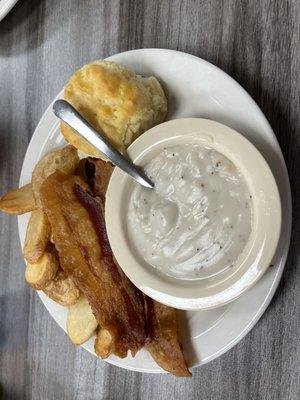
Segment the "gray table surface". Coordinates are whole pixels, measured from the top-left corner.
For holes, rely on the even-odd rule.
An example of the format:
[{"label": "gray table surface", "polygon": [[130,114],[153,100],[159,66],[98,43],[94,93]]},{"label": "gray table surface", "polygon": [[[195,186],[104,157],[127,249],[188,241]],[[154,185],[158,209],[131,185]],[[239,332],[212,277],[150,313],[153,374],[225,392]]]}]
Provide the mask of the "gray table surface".
[{"label": "gray table surface", "polygon": [[36,294],[25,285],[23,273],[24,265],[18,238],[16,218],[0,215],[0,399],[230,399],[288,399],[295,400],[300,398],[300,327],[299,323],[300,261],[300,177],[299,173],[300,141],[299,77],[300,67],[300,0],[268,0],[148,1],[21,0],[14,8],[0,24],[0,171],[1,193],[17,185],[24,155],[34,128],[48,105],[74,70],[89,61],[133,48],[156,47],[176,49],[197,55],[219,66],[239,82],[255,99],[271,123],[283,151],[290,176],[294,209],[292,242],[283,278],[274,299],[261,319],[250,333],[234,348],[216,360],[195,370],[192,379],[177,379],[171,376],[142,374],[123,370],[96,359],[81,348],[75,348],[64,333],[49,315]]}]

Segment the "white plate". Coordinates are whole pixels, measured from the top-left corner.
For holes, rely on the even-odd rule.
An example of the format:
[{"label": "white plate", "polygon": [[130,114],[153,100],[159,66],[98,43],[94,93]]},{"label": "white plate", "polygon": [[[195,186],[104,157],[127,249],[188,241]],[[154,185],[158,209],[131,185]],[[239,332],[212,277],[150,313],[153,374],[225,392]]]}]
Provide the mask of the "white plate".
[{"label": "white plate", "polygon": [[[270,268],[259,282],[251,289],[237,300],[223,307],[205,311],[181,312],[181,334],[183,346],[190,366],[197,366],[209,362],[222,354],[239,342],[250,330],[262,315],[272,298],[280,280],[286,259],[289,245],[291,228],[291,199],[289,181],[283,157],[275,136],[265,117],[256,104],[240,85],[222,71],[208,62],[187,54],[169,50],[157,49],[143,49],[130,51],[112,56],[109,59],[145,75],[155,75],[161,79],[168,94],[169,102],[169,119],[187,117],[202,117],[218,121],[235,129],[246,136],[262,153],[272,169],[280,191],[282,207],[282,229],[279,244],[273,261],[274,267]],[[52,105],[50,105],[37,127],[29,145],[24,161],[20,179],[21,185],[29,182],[34,165],[43,154],[64,143],[58,128],[58,123],[51,110]],[[107,361],[115,365],[132,370],[144,372],[163,372],[143,349],[133,359],[130,355],[124,359],[111,356]],[[42,301],[57,323],[65,330],[66,310],[46,297],[43,293],[39,293]],[[18,217],[20,239],[23,244],[28,219],[27,215]],[[93,339],[82,346],[93,354]]]},{"label": "white plate", "polygon": [[5,17],[17,2],[19,0],[0,0],[0,21]]}]

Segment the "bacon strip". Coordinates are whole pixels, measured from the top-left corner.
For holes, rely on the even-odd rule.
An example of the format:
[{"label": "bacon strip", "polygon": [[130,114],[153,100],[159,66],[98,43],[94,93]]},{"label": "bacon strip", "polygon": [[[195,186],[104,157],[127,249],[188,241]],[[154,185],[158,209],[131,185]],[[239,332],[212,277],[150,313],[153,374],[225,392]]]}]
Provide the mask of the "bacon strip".
[{"label": "bacon strip", "polygon": [[125,357],[129,349],[134,354],[143,346],[146,340],[143,305],[135,287],[122,274],[114,263],[105,231],[104,222],[100,207],[92,196],[86,192],[86,184],[78,177],[69,178],[58,171],[46,179],[40,191],[44,209],[49,219],[56,248],[59,254],[60,263],[63,269],[86,296],[91,306],[95,316],[100,326],[108,331],[113,341],[112,350],[118,357]]},{"label": "bacon strip", "polygon": [[[139,340],[144,340],[144,337],[139,337],[140,333],[140,325],[143,317],[137,319],[136,314],[142,314],[143,312],[142,301],[140,297],[138,289],[133,285],[129,281],[121,270],[116,265],[106,232],[105,222],[99,203],[88,193],[80,186],[76,184],[73,189],[76,196],[80,203],[87,211],[92,222],[97,235],[102,254],[101,259],[101,267],[99,264],[94,266],[93,273],[101,279],[104,267],[110,275],[113,282],[119,290],[122,296],[126,308],[127,316],[132,332],[137,336]],[[134,298],[134,302],[130,301]]]},{"label": "bacon strip", "polygon": [[87,297],[102,331],[108,333],[112,342],[109,347],[112,352],[121,357],[125,357],[129,349],[134,355],[144,344],[154,359],[162,368],[176,376],[190,376],[178,338],[178,328],[176,310],[161,304],[145,296],[130,282],[117,265],[112,253],[107,236],[102,210],[109,180],[114,167],[111,163],[107,163],[101,160],[89,159],[90,165],[95,165],[95,179],[93,185],[94,195],[99,196],[101,205],[88,191],[87,185],[78,177],[69,178],[58,172],[47,179],[42,188],[42,201],[51,224],[55,243],[60,256],[60,261],[63,269],[68,274]]},{"label": "bacon strip", "polygon": [[[146,347],[154,359],[162,368],[176,376],[191,376],[186,363],[178,338],[178,325],[176,311],[175,309],[161,304],[153,300],[145,295],[146,322],[148,337],[148,344]],[[94,177],[92,177],[93,186],[93,192],[95,196],[99,196],[104,205],[106,192],[114,167],[110,162],[106,162],[102,160],[93,158],[89,158],[86,167],[90,173],[94,167]],[[144,295],[138,291],[142,297]]]}]

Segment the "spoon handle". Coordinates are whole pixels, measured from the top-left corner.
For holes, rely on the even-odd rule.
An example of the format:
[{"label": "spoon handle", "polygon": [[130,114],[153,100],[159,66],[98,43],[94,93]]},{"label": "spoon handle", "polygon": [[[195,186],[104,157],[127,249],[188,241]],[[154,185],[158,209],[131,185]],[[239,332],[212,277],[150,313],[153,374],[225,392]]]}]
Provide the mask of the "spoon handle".
[{"label": "spoon handle", "polygon": [[85,120],[71,104],[64,100],[56,100],[53,105],[54,114],[72,128],[77,131],[79,135],[88,141],[93,146],[104,154],[117,166],[132,177],[138,183],[148,188],[153,188],[154,186],[153,182],[132,162],[124,157],[118,150],[114,148],[108,140],[102,133],[95,130],[89,122]]}]

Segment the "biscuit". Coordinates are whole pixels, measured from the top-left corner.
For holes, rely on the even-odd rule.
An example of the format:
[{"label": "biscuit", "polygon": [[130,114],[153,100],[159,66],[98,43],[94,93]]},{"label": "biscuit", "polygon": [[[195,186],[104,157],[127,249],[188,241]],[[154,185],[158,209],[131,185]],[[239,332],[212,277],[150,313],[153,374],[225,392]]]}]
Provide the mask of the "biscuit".
[{"label": "biscuit", "polygon": [[[74,106],[97,130],[101,130],[116,148],[122,152],[141,134],[155,125],[163,122],[167,113],[167,100],[161,85],[155,77],[149,77],[145,78],[127,69],[112,62],[104,61],[94,61],[78,70],[71,77],[64,89],[64,98]],[[66,140],[75,147],[87,154],[102,158],[101,152],[96,149],[66,124],[61,123],[61,131]]]}]

